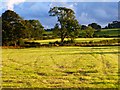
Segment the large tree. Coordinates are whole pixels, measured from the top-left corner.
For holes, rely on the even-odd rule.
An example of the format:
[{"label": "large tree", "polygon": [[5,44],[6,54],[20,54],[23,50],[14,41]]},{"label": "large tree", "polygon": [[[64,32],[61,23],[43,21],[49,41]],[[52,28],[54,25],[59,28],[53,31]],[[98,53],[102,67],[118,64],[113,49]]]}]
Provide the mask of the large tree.
[{"label": "large tree", "polygon": [[42,34],[44,30],[44,28],[38,20],[26,20],[22,21],[22,22],[25,28],[23,31],[24,33],[24,38],[30,38],[28,39],[32,38],[36,38],[38,39],[42,38]]},{"label": "large tree", "polygon": [[72,39],[70,40],[74,40],[74,39],[78,34],[79,36],[80,26],[78,22],[75,18],[75,15],[73,14],[75,14],[73,10],[65,7],[55,7],[51,8],[49,12],[50,14],[50,16],[57,16],[58,22],[56,25],[57,25],[58,29],[54,29],[59,31],[55,31],[58,32],[61,39],[61,42],[63,42],[66,37],[68,37]]},{"label": "large tree", "polygon": [[6,45],[6,43],[7,45],[10,41],[11,43],[16,45],[17,40],[22,37],[23,33],[23,31],[22,31],[24,28],[24,26],[21,21],[23,21],[23,19],[17,14],[13,11],[9,10],[5,11],[2,15],[2,43]]},{"label": "large tree", "polygon": [[43,27],[39,21],[37,20],[23,20],[16,12],[9,10],[5,11],[2,15],[2,37],[3,45],[9,45],[13,44],[11,45],[16,45],[18,41],[22,38],[40,38],[42,37]]},{"label": "large tree", "polygon": [[29,20],[29,21],[32,26],[32,37],[34,38],[41,39],[42,37],[42,33],[44,32],[44,28],[38,20]]}]

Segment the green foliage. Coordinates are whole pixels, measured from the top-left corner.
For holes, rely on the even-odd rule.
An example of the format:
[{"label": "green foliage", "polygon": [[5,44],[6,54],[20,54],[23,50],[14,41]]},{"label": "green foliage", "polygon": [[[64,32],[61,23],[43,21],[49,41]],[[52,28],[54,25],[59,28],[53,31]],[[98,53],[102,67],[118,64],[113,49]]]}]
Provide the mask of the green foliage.
[{"label": "green foliage", "polygon": [[59,35],[60,39],[61,37],[61,42],[63,43],[65,38],[68,37],[72,39],[70,40],[74,40],[75,36],[76,38],[78,34],[79,36],[80,26],[78,22],[75,18],[75,15],[73,14],[75,14],[73,10],[65,7],[54,7],[52,8],[51,8],[49,12],[50,14],[50,16],[57,16],[58,20],[59,23],[56,24],[53,31],[58,35]]},{"label": "green foliage", "polygon": [[25,42],[22,38],[20,38],[17,43],[19,46],[24,46],[25,45],[24,41]]},{"label": "green foliage", "polygon": [[112,21],[114,22],[107,24],[109,25],[104,28],[108,29],[119,28],[120,28],[120,21]]},{"label": "green foliage", "polygon": [[86,25],[81,25],[81,30],[84,30],[88,27]]},{"label": "green foliage", "polygon": [[16,13],[16,12],[9,10],[5,11],[2,15],[2,42],[3,40],[2,44],[5,45],[9,45],[9,42],[12,43],[10,42],[15,43],[11,45],[16,45],[17,41],[21,38],[30,38],[28,39],[33,38],[38,39],[42,39],[42,34],[44,30],[42,25],[41,24],[38,20],[24,20],[17,14]]},{"label": "green foliage", "polygon": [[91,28],[93,27],[88,26],[84,31],[84,37],[88,38],[92,38],[94,34],[95,29]]},{"label": "green foliage", "polygon": [[[84,37],[88,38],[97,37],[119,37],[119,29],[101,29],[102,30],[98,32],[99,28],[100,29],[100,25],[99,25],[95,23],[89,24],[88,27],[84,25],[80,26],[79,23],[75,17],[75,14],[73,10],[65,7],[52,7],[49,12],[50,16],[57,16],[58,20],[58,21],[54,27],[53,29],[50,29],[50,33],[44,31],[44,28],[38,20],[23,20],[16,12],[9,10],[5,11],[0,18],[0,24],[2,24],[2,35],[1,34],[0,36],[2,36],[2,40],[1,39],[3,45],[17,45],[17,43],[21,38],[24,39],[26,38],[30,40],[35,39],[35,40],[39,39],[38,40],[42,39],[43,40],[48,39],[61,38],[61,43],[62,41],[63,45],[66,38],[70,40],[71,43],[75,41],[75,38],[80,37],[84,38]],[[118,21],[114,21],[111,25],[119,26],[119,22]],[[98,30],[95,30],[96,29]]]},{"label": "green foliage", "polygon": [[9,10],[5,11],[2,15],[2,38],[3,44],[5,44],[9,42],[15,42],[16,44],[17,39],[23,36],[21,35],[23,34],[22,31],[24,28],[24,27],[21,22],[23,19],[17,14],[13,11]]},{"label": "green foliage", "polygon": [[28,23],[29,21],[32,26],[32,32],[31,30],[32,34],[31,37],[36,39],[40,39],[41,38],[42,40],[42,34],[44,31],[44,29],[42,28],[44,28],[38,20],[29,20]]},{"label": "green foliage", "polygon": [[40,47],[40,43],[36,42],[23,42],[25,43],[24,46],[24,47],[28,48],[35,47]]},{"label": "green foliage", "polygon": [[59,37],[61,32],[59,31],[61,31],[59,27],[59,25],[60,24],[56,23],[53,30],[52,30],[54,35],[57,37]]},{"label": "green foliage", "polygon": [[68,38],[71,38],[71,41],[74,42],[74,39],[79,36],[80,30],[81,26],[80,28],[79,22],[75,19],[73,20],[69,20],[67,21],[67,25],[68,33],[67,31]]},{"label": "green foliage", "polygon": [[101,26],[96,23],[92,23],[87,26],[90,26],[95,29],[97,30],[101,30]]}]

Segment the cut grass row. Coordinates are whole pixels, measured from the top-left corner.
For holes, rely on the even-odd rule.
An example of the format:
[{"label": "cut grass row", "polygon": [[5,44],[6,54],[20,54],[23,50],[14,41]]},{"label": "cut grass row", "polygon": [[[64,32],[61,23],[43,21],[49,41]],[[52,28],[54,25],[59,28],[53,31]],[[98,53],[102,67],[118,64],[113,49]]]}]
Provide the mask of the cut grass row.
[{"label": "cut grass row", "polygon": [[3,70],[2,77],[3,81],[2,86],[4,87],[33,88],[57,88],[55,87],[64,88],[73,88],[71,87],[78,88],[84,87],[97,88],[118,88],[118,47],[112,47],[114,46],[110,47],[59,47],[45,48],[47,47],[37,48],[17,49],[3,49],[2,52],[2,66],[3,64],[2,72]]}]

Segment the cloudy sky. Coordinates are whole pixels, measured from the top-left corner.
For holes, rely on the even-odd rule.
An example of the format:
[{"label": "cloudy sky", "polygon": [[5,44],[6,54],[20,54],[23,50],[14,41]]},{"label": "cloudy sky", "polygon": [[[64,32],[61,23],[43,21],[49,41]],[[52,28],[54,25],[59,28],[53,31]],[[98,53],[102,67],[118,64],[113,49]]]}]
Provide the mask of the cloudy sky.
[{"label": "cloudy sky", "polygon": [[93,2],[96,0],[86,0],[86,3],[85,0],[79,0],[81,1],[75,0],[69,0],[69,3],[68,0],[61,1],[57,2],[55,0],[49,1],[51,0],[44,0],[44,2],[41,1],[43,0],[4,0],[4,2],[1,0],[3,2],[0,2],[0,15],[8,9],[13,10],[17,13],[22,17],[25,19],[36,19],[40,21],[45,28],[50,28],[54,27],[54,26],[57,21],[57,19],[58,18],[49,16],[48,10],[49,11],[51,7],[58,6],[62,6],[73,9],[75,13],[75,15],[80,24],[82,24],[86,25],[94,22],[99,24],[103,27],[107,25],[107,23],[111,22],[118,19],[118,0],[102,0],[98,2]]}]

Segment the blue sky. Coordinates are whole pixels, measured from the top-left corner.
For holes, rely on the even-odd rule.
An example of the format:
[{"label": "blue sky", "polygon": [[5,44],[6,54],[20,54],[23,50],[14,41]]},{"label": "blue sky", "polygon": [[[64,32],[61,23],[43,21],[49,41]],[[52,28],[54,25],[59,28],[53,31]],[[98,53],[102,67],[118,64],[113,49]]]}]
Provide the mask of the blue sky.
[{"label": "blue sky", "polygon": [[[48,10],[49,12],[50,8],[51,7],[58,6],[62,6],[70,8],[74,10],[76,18],[77,18],[80,24],[88,25],[89,24],[94,22],[99,24],[104,27],[105,26],[110,22],[115,21],[113,20],[118,20],[118,2],[23,2],[26,0],[22,0],[24,1],[21,3],[17,3],[12,6],[9,7],[9,3],[4,2],[0,3],[0,7],[1,5],[2,7],[0,10],[0,14],[2,14],[5,10],[9,9],[9,8],[13,10],[17,13],[22,17],[25,19],[38,19],[42,24],[45,28],[50,28],[54,27],[55,23],[57,22],[57,18],[55,17],[53,17],[49,16]],[[12,1],[14,0],[10,0]]]}]

